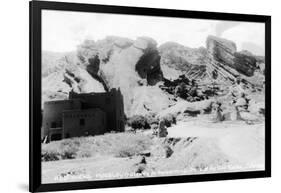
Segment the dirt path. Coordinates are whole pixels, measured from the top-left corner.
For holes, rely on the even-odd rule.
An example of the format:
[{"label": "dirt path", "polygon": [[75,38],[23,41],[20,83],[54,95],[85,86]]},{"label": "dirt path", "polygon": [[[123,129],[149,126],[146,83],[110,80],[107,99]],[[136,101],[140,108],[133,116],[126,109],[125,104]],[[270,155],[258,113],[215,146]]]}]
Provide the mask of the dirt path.
[{"label": "dirt path", "polygon": [[[181,172],[186,170],[187,174],[196,174],[200,173],[240,171],[251,170],[261,170],[264,166],[264,124],[247,125],[245,122],[231,121],[219,123],[214,123],[206,117],[199,117],[195,118],[190,118],[184,121],[179,121],[175,126],[168,128],[168,137],[177,138],[182,138],[172,147],[173,153],[171,157],[165,157],[164,147],[168,144],[162,144],[166,139],[153,138],[154,143],[151,150],[151,156],[146,158],[145,172],[156,172],[157,176],[166,174],[161,172],[174,171],[173,175],[182,175]],[[139,167],[140,160],[141,156],[137,156],[122,158],[109,155],[107,156],[99,156],[90,158],[42,162],[42,183],[49,183],[108,179],[129,178],[137,176],[123,176],[126,175],[134,175]],[[213,171],[209,170],[203,171],[199,170],[210,166],[213,167]]]},{"label": "dirt path", "polygon": [[217,142],[218,145],[225,154],[239,162],[243,164],[264,164],[264,128],[265,128],[264,124],[259,124],[249,125],[244,122],[238,121],[229,121],[218,123],[214,123],[210,121],[198,118],[190,119],[185,122],[180,122],[175,126],[168,129],[169,137],[191,137],[210,138],[214,138]]}]

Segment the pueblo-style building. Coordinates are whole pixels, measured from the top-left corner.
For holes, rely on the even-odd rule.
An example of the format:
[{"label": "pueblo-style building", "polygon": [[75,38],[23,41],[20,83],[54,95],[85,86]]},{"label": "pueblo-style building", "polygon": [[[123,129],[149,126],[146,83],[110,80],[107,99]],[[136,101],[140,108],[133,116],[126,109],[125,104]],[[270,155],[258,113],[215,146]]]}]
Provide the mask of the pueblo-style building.
[{"label": "pueblo-style building", "polygon": [[65,138],[93,135],[98,135],[113,131],[120,132],[124,131],[124,110],[123,97],[119,89],[112,89],[108,92],[102,93],[87,93],[79,94],[72,92],[69,93],[69,99],[67,100],[48,101],[44,103],[43,118],[43,122],[41,136],[42,139],[47,139],[47,141],[59,140]]}]

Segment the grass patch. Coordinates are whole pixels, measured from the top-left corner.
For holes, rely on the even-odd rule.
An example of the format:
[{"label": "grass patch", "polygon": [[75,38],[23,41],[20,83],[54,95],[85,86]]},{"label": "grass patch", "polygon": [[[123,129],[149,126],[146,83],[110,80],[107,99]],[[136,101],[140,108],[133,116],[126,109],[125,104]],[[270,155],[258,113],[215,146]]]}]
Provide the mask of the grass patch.
[{"label": "grass patch", "polygon": [[152,144],[152,141],[150,137],[139,133],[134,134],[132,133],[118,133],[114,134],[108,134],[96,136],[84,137],[65,139],[60,141],[56,141],[46,144],[42,144],[42,148],[41,161],[52,161],[68,159],[72,159],[89,157],[93,157],[101,155],[112,155],[116,157],[128,157],[136,155],[141,152],[149,149]]}]

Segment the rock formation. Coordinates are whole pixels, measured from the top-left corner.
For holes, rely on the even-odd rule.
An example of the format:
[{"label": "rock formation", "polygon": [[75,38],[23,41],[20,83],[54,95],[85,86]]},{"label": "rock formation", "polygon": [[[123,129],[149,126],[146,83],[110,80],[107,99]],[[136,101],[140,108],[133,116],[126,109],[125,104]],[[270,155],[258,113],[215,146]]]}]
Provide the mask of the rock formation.
[{"label": "rock formation", "polygon": [[[249,88],[254,89],[257,84],[261,90],[264,82],[264,58],[254,55],[247,51],[237,51],[235,43],[231,41],[213,36],[208,37],[206,43],[206,48],[202,47],[198,48],[191,48],[172,42],[165,43],[158,47],[156,41],[148,37],[140,37],[135,40],[120,37],[110,36],[104,39],[96,41],[92,40],[86,40],[77,48],[76,52],[63,54],[49,53],[43,53],[42,86],[42,95],[43,101],[61,99],[67,98],[68,92],[72,90],[79,93],[96,92],[104,92],[112,88],[120,88],[124,98],[125,114],[129,116],[136,114],[143,115],[152,112],[156,113],[168,108],[176,102],[174,92],[166,92],[162,85],[172,81],[176,83],[178,78],[184,74],[190,81],[197,80],[198,82],[207,85],[202,87],[204,92],[209,90],[208,85],[212,84],[226,85],[226,87],[235,83],[238,78]],[[203,96],[202,100],[206,100]]]},{"label": "rock formation", "polygon": [[[56,80],[57,83],[64,85],[67,89],[63,89],[66,94],[69,90],[73,90],[76,92],[99,92],[108,90],[112,88],[120,88],[121,91],[124,97],[125,113],[129,116],[137,111],[142,114],[148,113],[150,111],[158,111],[170,105],[169,97],[157,86],[153,86],[163,79],[163,74],[160,65],[160,56],[157,47],[156,41],[147,37],[140,37],[134,41],[130,39],[110,36],[102,40],[97,41],[87,40],[80,45],[78,47],[75,60],[67,61],[60,71],[60,80]],[[156,96],[147,97],[148,90]],[[159,103],[159,96],[163,102]],[[54,92],[58,90],[57,88],[53,88]]]},{"label": "rock formation", "polygon": [[[186,47],[177,43],[172,42],[168,42],[163,44],[159,47],[159,51],[161,56],[161,68],[165,68],[169,67],[169,71],[171,71],[170,69],[175,69],[181,72],[179,73],[181,74],[185,74],[190,78],[198,79],[202,79],[207,76],[206,75],[206,64],[208,60],[206,56],[207,56],[207,51],[206,49],[202,47],[193,49],[193,48]],[[169,78],[170,74],[169,73],[165,73],[165,78]]]},{"label": "rock formation", "polygon": [[55,57],[47,53],[43,52],[42,87],[42,105],[46,101],[50,100],[54,100],[67,99],[68,97],[68,93],[72,90],[78,93],[99,92],[105,92],[105,89],[101,82],[93,78],[87,71],[87,70],[80,66],[78,62],[78,58],[76,57],[76,53],[68,53],[64,55],[60,55],[59,57]]},{"label": "rock formation", "polygon": [[221,63],[226,65],[247,76],[253,76],[254,72],[257,68],[256,64],[256,60],[254,56],[251,53],[247,52],[237,52],[235,43],[229,40],[224,39],[213,36],[209,36],[207,39],[206,45],[208,50],[214,58],[216,60]]}]

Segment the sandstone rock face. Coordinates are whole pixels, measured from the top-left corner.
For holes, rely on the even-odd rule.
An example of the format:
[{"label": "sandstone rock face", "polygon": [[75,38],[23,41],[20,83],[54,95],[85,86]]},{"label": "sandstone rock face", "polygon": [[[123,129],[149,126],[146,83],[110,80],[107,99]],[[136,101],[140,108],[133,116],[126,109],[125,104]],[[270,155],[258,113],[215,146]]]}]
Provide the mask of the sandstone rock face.
[{"label": "sandstone rock face", "polygon": [[44,71],[42,71],[42,105],[46,101],[53,100],[68,99],[68,93],[72,90],[78,93],[99,92],[105,92],[105,89],[102,83],[92,77],[87,71],[87,70],[80,65],[78,65],[78,60],[75,53],[70,54],[68,53],[64,55],[60,55],[59,57],[43,53],[42,57],[43,59],[42,66],[44,66]]},{"label": "sandstone rock face", "polygon": [[133,45],[135,47],[140,49],[144,51],[145,50],[151,50],[156,49],[157,45],[157,42],[153,39],[149,37],[140,37],[136,39]]},{"label": "sandstone rock face", "polygon": [[254,57],[255,56],[248,55],[242,52],[237,52],[233,54],[235,55],[234,61],[235,69],[239,72],[248,76],[252,76],[254,75],[254,71],[257,69],[256,60]]},{"label": "sandstone rock face", "polygon": [[[78,51],[78,57],[83,66],[86,66],[88,72],[92,75],[98,75],[98,74],[104,78],[106,82],[110,84],[111,78],[105,75],[111,70],[107,68],[108,64],[112,64],[113,58],[116,60],[117,55],[122,55],[127,52],[136,52],[131,54],[137,58],[137,61],[128,61],[133,63],[135,69],[138,73],[141,79],[147,79],[148,85],[154,85],[158,82],[162,80],[162,72],[160,66],[160,56],[157,49],[157,45],[156,41],[150,38],[146,37],[141,37],[134,41],[126,38],[114,37],[107,37],[106,39],[97,41],[98,42],[88,40],[79,46]],[[127,60],[133,60],[132,58]],[[129,65],[128,68],[132,68]]]},{"label": "sandstone rock face", "polygon": [[198,48],[191,48],[172,42],[167,42],[158,47],[156,41],[147,37],[140,37],[135,40],[119,37],[110,36],[102,40],[95,41],[91,40],[84,41],[78,48],[76,52],[63,54],[49,53],[43,53],[42,89],[42,95],[43,101],[50,100],[67,99],[68,93],[72,90],[78,93],[99,92],[105,92],[112,88],[120,88],[122,94],[124,98],[124,106],[125,112],[128,117],[138,114],[144,115],[151,112],[158,113],[172,106],[176,100],[174,96],[160,89],[163,80],[169,79],[176,80],[183,74],[189,79],[194,79],[199,82],[209,84],[215,82],[230,85],[239,77],[246,83],[250,82],[249,87],[255,84],[263,85],[263,74],[264,58],[255,56],[247,51],[237,52],[235,42],[212,36],[208,36],[206,48],[202,47]]},{"label": "sandstone rock face", "polygon": [[229,40],[213,36],[209,36],[207,39],[206,45],[208,50],[211,54],[215,60],[230,67],[234,69],[238,72],[244,75],[249,76],[253,76],[254,72],[257,68],[256,64],[256,60],[254,56],[249,52],[247,51],[237,52],[235,43]]},{"label": "sandstone rock face", "polygon": [[[143,108],[145,101],[150,99],[145,98],[138,101],[135,97],[135,92],[140,91],[139,87],[149,85],[153,86],[162,80],[163,76],[160,65],[160,56],[157,49],[157,44],[153,39],[145,37],[141,37],[134,41],[125,38],[113,37],[108,37],[108,38],[96,42],[92,41],[85,41],[78,49],[78,57],[82,66],[84,66],[87,70],[94,78],[102,80],[108,89],[113,88],[120,88],[124,98],[125,112],[129,117],[134,108],[132,107],[141,106],[137,108]],[[147,104],[146,108],[152,110],[150,111],[159,110],[159,108]],[[158,94],[162,93],[161,89],[158,88]]]},{"label": "sandstone rock face", "polygon": [[141,56],[136,64],[135,69],[138,73],[140,77],[147,80],[148,85],[154,85],[163,79],[163,74],[160,65],[160,58],[161,58],[157,49],[156,44],[155,42],[149,39],[147,39],[139,38],[134,45],[134,46],[143,50],[143,55]]},{"label": "sandstone rock face", "polygon": [[65,66],[69,64],[70,63],[75,64],[73,63],[77,63],[77,61],[76,52],[59,53],[47,51],[43,51],[42,54],[42,76],[43,78],[55,72],[57,72],[65,68]]},{"label": "sandstone rock face", "polygon": [[100,64],[100,60],[98,55],[96,55],[88,59],[88,64],[86,68],[89,73],[93,76],[99,75],[98,74]]},{"label": "sandstone rock face", "polygon": [[[231,83],[239,74],[236,70],[231,67],[220,62],[214,56],[215,52],[211,52],[206,49],[202,47],[198,48],[189,48],[184,46],[177,43],[170,42],[164,44],[159,47],[161,58],[161,66],[164,70],[165,76],[163,77],[174,80],[178,78],[174,76],[177,74],[184,74],[188,79],[194,79],[200,82],[210,83],[211,82]],[[229,43],[234,51],[236,49],[233,43]],[[209,44],[209,50],[213,45],[213,48],[215,44]],[[222,46],[222,52],[226,52],[224,47]],[[169,71],[167,73],[167,66]],[[173,68],[173,71],[169,70]],[[231,57],[233,55],[229,54]],[[179,72],[177,73],[175,71],[175,70]]]},{"label": "sandstone rock face", "polygon": [[[159,51],[161,56],[161,68],[167,69],[166,68],[178,70],[180,74],[186,74],[188,78],[195,79],[201,79],[206,77],[206,65],[208,60],[207,59],[207,51],[206,49],[202,47],[193,49],[193,48],[186,47],[177,43],[173,42],[168,42],[163,44],[159,47]],[[170,78],[168,77],[173,77],[175,76],[165,73],[165,77]]]},{"label": "sandstone rock face", "polygon": [[225,63],[230,66],[233,67],[234,67],[234,61],[233,63],[234,56],[235,51],[236,53],[236,46],[234,42],[221,38],[213,36],[208,36],[206,43],[207,50],[210,52],[217,61]]}]

